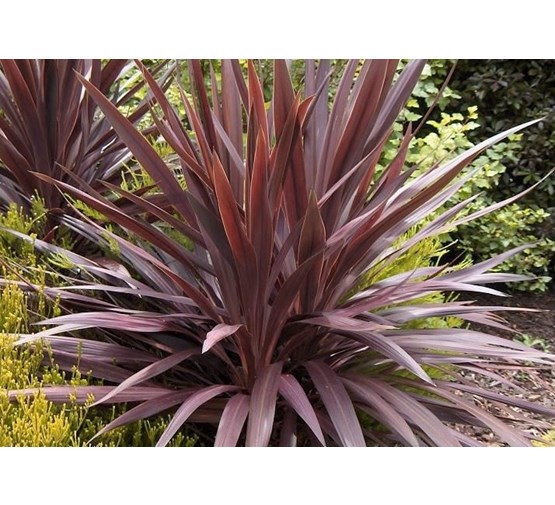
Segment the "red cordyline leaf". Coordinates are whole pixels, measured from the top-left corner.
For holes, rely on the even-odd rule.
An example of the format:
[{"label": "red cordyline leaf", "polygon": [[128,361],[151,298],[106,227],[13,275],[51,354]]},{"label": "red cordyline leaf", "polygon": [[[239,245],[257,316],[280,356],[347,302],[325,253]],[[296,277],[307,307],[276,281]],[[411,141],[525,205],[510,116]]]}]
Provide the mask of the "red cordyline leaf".
[{"label": "red cordyline leaf", "polygon": [[159,360],[136,373],[122,382],[112,391],[105,396],[97,400],[94,405],[97,405],[106,402],[111,398],[133,386],[152,378],[175,366],[185,360],[198,353],[198,350],[194,349],[190,349],[185,351],[179,352]]},{"label": "red cordyline leaf", "polygon": [[140,405],[132,408],[109,423],[100,430],[93,438],[94,439],[111,430],[127,423],[131,423],[157,414],[181,403],[193,393],[193,391],[166,391],[162,394],[154,396],[150,398],[145,398]]},{"label": "red cordyline leaf", "polygon": [[360,401],[369,406],[375,418],[387,426],[410,446],[419,446],[418,440],[411,429],[409,425],[393,406],[386,401],[371,388],[369,388],[347,379],[342,379],[345,385],[353,394],[355,399],[360,399]]},{"label": "red cordyline leaf", "polygon": [[221,340],[235,333],[242,325],[231,325],[219,324],[207,333],[205,341],[202,348],[202,353],[206,352]]},{"label": "red cordyline leaf", "polygon": [[[136,94],[145,84],[143,78],[136,79],[138,70],[126,83],[126,75],[134,70],[127,60],[110,60],[104,64],[99,60],[0,60],[0,109],[2,116],[0,123],[0,160],[6,169],[0,175],[1,186],[5,188],[0,194],[0,205],[5,206],[11,202],[27,206],[32,195],[37,195],[45,201],[47,209],[70,209],[62,195],[51,185],[34,177],[33,171],[64,181],[70,181],[72,173],[99,189],[101,180],[121,181],[121,168],[131,155],[129,149],[118,137],[104,116],[98,115],[98,108],[89,95],[83,93],[83,88],[76,75],[83,74],[85,80],[97,87],[118,107],[133,107],[128,116],[131,123],[136,124],[149,110],[148,97],[137,103]],[[164,90],[169,83],[170,72],[165,72],[158,81]],[[163,61],[152,69],[158,74],[167,63]]]},{"label": "red cordyline leaf", "polygon": [[214,445],[217,447],[235,447],[241,434],[244,424],[249,412],[249,396],[242,394],[235,394],[227,403],[222,413],[221,419],[219,423]]},{"label": "red cordyline leaf", "polygon": [[[555,357],[501,338],[458,328],[409,329],[406,324],[417,319],[451,316],[503,328],[499,307],[478,307],[468,302],[423,303],[422,298],[434,293],[464,291],[503,294],[482,284],[523,280],[522,276],[488,271],[523,248],[469,267],[423,265],[376,281],[404,253],[419,242],[514,201],[516,197],[460,218],[475,196],[450,208],[444,207],[473,174],[461,177],[462,170],[488,146],[533,123],[518,126],[418,175],[406,162],[413,131],[407,127],[396,158],[382,170],[379,165],[390,134],[423,69],[424,61],[411,62],[396,76],[398,61],[350,61],[344,64],[312,59],[305,63],[304,90],[293,84],[286,61],[274,61],[271,87],[257,73],[258,62],[222,61],[220,81],[217,75],[218,63],[188,62],[185,81],[177,79],[185,117],[181,117],[152,72],[136,62],[161,113],[152,110],[157,131],[174,150],[180,166],[170,168],[133,124],[138,115],[126,118],[107,95],[120,64],[110,63],[99,83],[100,66],[93,64],[91,76],[80,77],[89,111],[98,107],[106,117],[100,138],[117,138],[114,146],[125,146],[156,182],[157,187],[133,193],[105,184],[119,199],[112,201],[84,173],[45,172],[34,181],[78,198],[130,234],[132,242],[75,212],[61,221],[75,233],[104,247],[117,243],[119,263],[97,262],[38,239],[33,243],[44,253],[62,254],[96,279],[85,281],[73,273],[63,275],[67,287],[47,287],[45,291],[73,312],[45,322],[53,328],[19,338],[20,344],[46,338],[67,369],[82,351],[83,362],[97,378],[115,383],[111,386],[79,386],[77,393],[81,401],[90,390],[100,402],[137,402],[101,432],[178,407],[158,445],[165,445],[181,427],[195,421],[216,424],[216,446],[315,445],[481,445],[451,427],[452,422],[488,426],[510,445],[526,445],[531,438],[506,425],[501,417],[488,413],[459,395],[472,394],[506,406],[552,415],[550,409],[470,385],[458,370],[473,370],[490,377],[498,375],[498,368],[553,364]],[[0,73],[0,105],[11,122],[0,118],[0,158],[21,167],[23,185],[33,157],[45,154],[44,146],[65,133],[47,128],[31,101],[38,82],[28,64],[7,63],[6,78]],[[45,389],[50,397],[60,402],[69,389]],[[443,370],[450,379],[432,380],[428,369]],[[104,327],[98,335],[59,335]],[[403,242],[407,230],[434,216]],[[374,275],[363,290],[359,285],[369,271]],[[79,96],[69,93],[70,115]],[[10,85],[16,87],[15,101],[8,100]],[[32,242],[32,238],[13,231],[14,236]],[[38,289],[20,282],[21,289]]]},{"label": "red cordyline leaf", "polygon": [[[114,386],[71,386],[52,386],[40,388],[34,388],[12,391],[8,393],[9,400],[16,400],[18,396],[34,396],[41,393],[49,400],[56,403],[67,403],[74,400],[77,404],[85,404],[92,398],[104,396],[113,390]],[[140,401],[142,402],[161,397],[169,392],[167,389],[158,387],[134,387],[129,389],[124,393],[112,398],[109,403],[123,403]]]},{"label": "red cordyline leaf", "polygon": [[317,389],[336,430],[341,442],[345,446],[366,446],[359,422],[358,423],[352,401],[339,378],[334,371],[321,361],[309,361],[305,365]]},{"label": "red cordyline leaf", "polygon": [[249,418],[247,426],[246,443],[247,446],[267,446],[269,443],[274,424],[274,419],[276,404],[276,400],[283,363],[279,362],[266,367],[260,371],[253,387],[251,396]]},{"label": "red cordyline leaf", "polygon": [[311,429],[321,444],[325,446],[325,438],[312,405],[308,397],[302,387],[293,375],[284,374],[280,377],[279,388],[279,392],[295,411],[306,423]]},{"label": "red cordyline leaf", "polygon": [[235,386],[221,385],[214,385],[195,392],[188,396],[178,409],[157,443],[157,446],[165,446],[179,429],[191,415],[194,411],[214,397],[224,393],[235,391],[239,388]]}]

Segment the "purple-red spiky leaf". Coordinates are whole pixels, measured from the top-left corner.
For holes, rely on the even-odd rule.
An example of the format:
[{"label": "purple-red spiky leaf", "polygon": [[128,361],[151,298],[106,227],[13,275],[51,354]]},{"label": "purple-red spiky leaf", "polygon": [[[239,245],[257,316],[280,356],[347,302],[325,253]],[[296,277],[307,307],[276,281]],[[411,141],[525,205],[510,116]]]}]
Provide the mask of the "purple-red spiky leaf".
[{"label": "purple-red spiky leaf", "polygon": [[213,346],[225,338],[233,334],[240,328],[244,325],[240,324],[236,325],[218,324],[211,330],[206,334],[206,338],[203,344],[202,349],[202,353],[204,353],[211,349]]},{"label": "purple-red spiky leaf", "polygon": [[146,139],[136,130],[131,122],[123,116],[115,106],[97,89],[90,83],[80,76],[77,76],[92,97],[94,99],[122,140],[126,144],[142,166],[147,170],[152,177],[160,185],[169,201],[178,209],[183,206],[182,190],[178,182],[173,174]]},{"label": "purple-red spiky leaf", "polygon": [[326,235],[325,226],[320,213],[316,199],[316,195],[312,191],[309,201],[307,211],[304,218],[299,241],[298,252],[298,263],[301,264],[316,254],[316,258],[301,290],[300,297],[302,312],[311,312],[318,303],[317,295],[321,284],[320,280],[324,259],[324,247],[326,239]]},{"label": "purple-red spiky leaf", "polygon": [[273,428],[277,396],[283,363],[279,362],[265,367],[260,370],[257,376],[251,395],[249,417],[247,426],[246,445],[253,447],[263,447],[268,446]]},{"label": "purple-red spiky leaf", "polygon": [[310,428],[320,443],[324,446],[326,445],[325,439],[317,417],[313,407],[305,392],[302,387],[293,375],[288,374],[284,374],[280,377],[279,388],[279,394],[288,402],[291,407],[306,423]]},{"label": "purple-red spiky leaf", "polygon": [[316,360],[307,362],[305,365],[335,428],[343,446],[352,447],[365,447],[366,445],[359,421],[355,412],[353,404],[341,380],[333,370],[322,361]]},{"label": "purple-red spiky leaf", "polygon": [[121,393],[131,387],[146,381],[166,371],[187,359],[199,353],[198,349],[190,349],[176,353],[165,358],[159,360],[149,365],[122,382],[108,394],[95,402],[96,405],[106,402],[111,398]]},{"label": "purple-red spiky leaf", "polygon": [[357,382],[355,377],[349,377],[349,379],[343,379],[344,384],[351,393],[362,402],[371,407],[377,419],[400,437],[407,445],[416,447],[420,445],[416,437],[408,424],[402,416],[388,403],[379,395],[370,388],[361,383]]},{"label": "purple-red spiky leaf", "polygon": [[212,385],[191,393],[183,402],[174,415],[158,441],[156,445],[160,447],[166,446],[169,441],[187,420],[195,410],[216,396],[226,393],[235,391],[239,388],[229,385]]},{"label": "purple-red spiky leaf", "polygon": [[249,413],[249,396],[242,394],[237,394],[229,399],[224,409],[219,423],[214,445],[216,447],[234,447],[236,446],[242,431],[247,417]]}]

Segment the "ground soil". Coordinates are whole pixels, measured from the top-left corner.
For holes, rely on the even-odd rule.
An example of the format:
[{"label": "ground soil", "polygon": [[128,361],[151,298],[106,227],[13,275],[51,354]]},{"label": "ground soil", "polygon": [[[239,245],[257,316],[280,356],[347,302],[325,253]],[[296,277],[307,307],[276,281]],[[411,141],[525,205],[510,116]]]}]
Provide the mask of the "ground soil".
[{"label": "ground soil", "polygon": [[[537,309],[537,312],[521,311],[508,311],[499,314],[507,321],[506,326],[510,327],[515,333],[475,324],[470,328],[480,331],[484,331],[506,338],[515,339],[542,350],[555,354],[555,290],[539,294],[515,292],[506,298],[471,293],[462,298],[469,300],[475,300],[477,305],[517,307]],[[504,371],[502,375],[513,383],[525,389],[526,393],[517,396],[555,408],[555,368],[546,366],[525,371],[515,370]],[[524,415],[524,419],[515,423],[522,429],[536,436],[541,436],[551,429],[555,429],[555,419],[541,415],[518,412]],[[499,441],[488,429],[461,427],[461,431],[490,445],[499,445]],[[475,376],[467,378],[475,380],[481,387],[494,388],[499,386],[490,380]],[[476,399],[482,406],[493,412],[499,413],[496,406]]]},{"label": "ground soil", "polygon": [[[508,311],[501,314],[509,322],[508,326],[517,332],[528,335],[535,338],[545,340],[545,344],[551,349],[551,352],[555,352],[555,290],[544,293],[532,293],[516,292],[505,298],[487,295],[475,294],[469,294],[463,298],[476,301],[476,305],[490,305],[529,308],[538,310],[538,312],[518,311]],[[499,330],[493,330],[496,334],[509,338],[515,337],[512,333]],[[485,327],[474,326],[484,330]],[[489,331],[491,334],[492,330],[490,327]]]}]

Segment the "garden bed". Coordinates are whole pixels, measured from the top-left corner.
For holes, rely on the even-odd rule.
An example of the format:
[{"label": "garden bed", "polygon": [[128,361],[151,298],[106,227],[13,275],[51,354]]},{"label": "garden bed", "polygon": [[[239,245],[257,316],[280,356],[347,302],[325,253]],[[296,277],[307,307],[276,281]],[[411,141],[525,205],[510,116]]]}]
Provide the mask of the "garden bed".
[{"label": "garden bed", "polygon": [[[507,324],[516,333],[472,323],[471,329],[482,331],[519,341],[550,353],[555,353],[555,294],[553,290],[545,293],[534,293],[516,292],[506,298],[472,293],[463,298],[470,300],[475,300],[477,304],[483,306],[494,305],[512,307],[533,308],[538,312],[521,311],[508,311],[502,314]],[[555,369],[546,366],[524,372],[520,369],[500,371],[494,370],[513,384],[526,390],[516,396],[551,407],[555,407]],[[540,415],[527,413],[526,418],[514,421],[524,430],[541,437],[548,431],[554,429],[553,420]],[[466,434],[490,445],[500,445],[498,438],[493,435],[490,430],[474,427],[457,427]],[[507,387],[495,381],[467,373],[466,378],[474,381],[481,387],[498,392],[507,391]],[[493,412],[498,407],[490,402],[475,398],[480,405]],[[518,409],[514,409],[516,415],[520,413]]]}]

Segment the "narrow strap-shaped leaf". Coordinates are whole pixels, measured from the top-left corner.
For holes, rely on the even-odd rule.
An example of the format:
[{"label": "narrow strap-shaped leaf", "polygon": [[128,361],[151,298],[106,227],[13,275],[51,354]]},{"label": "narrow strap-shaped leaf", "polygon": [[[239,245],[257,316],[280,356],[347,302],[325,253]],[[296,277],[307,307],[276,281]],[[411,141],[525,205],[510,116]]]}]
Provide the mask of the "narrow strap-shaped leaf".
[{"label": "narrow strap-shaped leaf", "polygon": [[325,226],[320,213],[316,199],[316,195],[312,191],[309,201],[307,211],[304,218],[299,242],[298,253],[298,263],[301,264],[313,255],[318,254],[319,256],[314,263],[310,273],[301,289],[301,311],[307,313],[311,313],[318,302],[317,295],[318,289],[321,284],[320,279],[324,258],[324,247],[326,239],[326,235]]},{"label": "narrow strap-shaped leaf", "polygon": [[[156,360],[155,356],[144,351],[116,344],[65,336],[55,336],[44,339],[54,351],[58,350],[76,355],[79,354],[84,357],[96,360],[110,361],[114,360],[120,363],[150,363]],[[31,343],[40,339],[36,334],[26,335],[20,334],[18,339],[14,345],[18,345]]]},{"label": "narrow strap-shaped leaf", "polygon": [[272,308],[265,321],[265,325],[267,334],[264,339],[265,351],[265,357],[268,361],[273,354],[280,334],[280,329],[283,325],[293,304],[298,297],[300,287],[308,275],[314,263],[318,258],[317,254],[300,265],[284,283],[279,290],[274,300]]},{"label": "narrow strap-shaped leaf", "polygon": [[209,101],[201,65],[200,60],[196,59],[197,60],[188,60],[190,73],[193,77],[192,82],[194,84],[195,96],[198,100],[199,108],[203,123],[205,126],[206,137],[212,150],[216,145],[216,138],[214,126],[212,122],[212,118]]},{"label": "narrow strap-shaped leaf", "polygon": [[187,349],[187,350],[176,353],[153,363],[144,368],[122,382],[112,391],[102,398],[96,401],[94,405],[100,404],[131,387],[145,381],[162,373],[194,355],[198,354],[198,349]]},{"label": "narrow strap-shaped leaf", "polygon": [[248,86],[249,108],[252,117],[249,117],[249,121],[254,120],[255,126],[255,135],[253,139],[255,141],[260,131],[266,139],[270,138],[267,117],[265,107],[264,96],[261,83],[256,71],[252,60],[248,60],[247,64],[248,68]]},{"label": "narrow strap-shaped leaf", "polygon": [[[95,197],[68,184],[54,180],[41,174],[35,174],[42,179],[49,181],[59,187],[71,194],[76,196],[81,200],[108,217],[115,220],[123,226],[153,243],[191,267],[192,263],[200,261],[193,254],[170,238],[155,227],[143,222],[132,216],[127,215],[110,202],[99,195]],[[191,229],[193,233],[198,233]],[[210,269],[208,265],[205,266]]]},{"label": "narrow strap-shaped leaf", "polygon": [[[81,386],[65,385],[63,386],[51,386],[40,388],[31,388],[8,391],[8,397],[10,401],[14,401],[20,396],[31,397],[41,393],[49,400],[55,403],[67,403],[73,401],[78,404],[84,404],[88,402],[93,398],[104,396],[113,390],[116,386]],[[128,389],[124,392],[112,397],[108,403],[116,404],[149,400],[158,398],[167,394],[169,389],[156,387],[146,387],[136,386]]]},{"label": "narrow strap-shaped leaf", "polygon": [[160,447],[166,446],[169,441],[187,420],[195,410],[213,398],[221,394],[238,390],[237,386],[223,385],[213,385],[197,391],[189,395],[178,409],[170,422],[162,434],[156,445]]},{"label": "narrow strap-shaped leaf", "polygon": [[328,100],[329,78],[331,74],[329,60],[320,60],[318,67],[317,73],[314,72],[314,60],[307,60],[305,67],[305,97],[315,95],[315,99],[312,104],[313,113],[309,114],[309,118],[304,129],[304,140],[305,166],[307,170],[307,184],[309,189],[317,190],[316,186],[317,168],[317,163],[323,142],[323,133],[326,129],[328,118]]},{"label": "narrow strap-shaped leaf", "polygon": [[[278,197],[281,195],[288,168],[291,162],[291,158],[296,144],[298,140],[298,132],[300,131],[299,112],[299,101],[297,98],[291,106],[287,118],[280,136],[276,141],[276,145],[272,154],[273,168],[270,179],[269,190],[270,207],[278,205]],[[306,188],[299,188],[306,192]]]},{"label": "narrow strap-shaped leaf", "polygon": [[247,428],[246,445],[252,447],[263,447],[268,446],[273,429],[277,395],[283,363],[279,362],[265,367],[259,371],[251,393],[250,410]]},{"label": "narrow strap-shaped leaf", "polygon": [[167,389],[165,393],[152,398],[141,397],[142,403],[128,410],[102,428],[91,440],[93,440],[105,433],[120,426],[153,416],[158,414],[181,403],[192,394],[194,390],[184,390],[167,392]]},{"label": "narrow strap-shaped leaf", "polygon": [[356,399],[372,407],[377,419],[384,424],[401,438],[407,445],[416,447],[420,445],[415,435],[408,424],[398,412],[388,403],[383,398],[373,391],[371,387],[365,386],[364,383],[356,381],[355,377],[349,376],[342,379],[347,388],[355,395]]},{"label": "narrow strap-shaped leaf", "polygon": [[333,370],[321,360],[313,360],[305,364],[305,367],[309,373],[312,380],[321,397],[323,403],[343,445],[353,447],[365,447],[366,445],[359,421],[355,412],[353,404],[341,380]]},{"label": "narrow strap-shaped leaf", "polygon": [[532,402],[516,397],[512,397],[491,391],[481,387],[470,385],[457,384],[443,381],[437,381],[441,386],[450,389],[467,392],[491,400],[500,402],[533,412],[539,413],[546,416],[555,417],[555,408]]},{"label": "narrow strap-shaped leaf", "polygon": [[[87,358],[81,356],[77,359],[75,353],[71,353],[59,351],[51,351],[52,357],[57,366],[61,369],[72,373],[76,368],[85,376],[89,375],[109,382],[119,383],[124,381],[134,374],[133,372],[105,361]],[[42,361],[46,365],[51,364],[50,358]]]},{"label": "narrow strap-shaped leaf", "polygon": [[279,393],[289,404],[299,416],[303,419],[313,432],[320,443],[324,446],[326,445],[325,439],[317,417],[313,407],[305,392],[302,387],[294,376],[289,374],[284,374],[280,377],[279,386]]},{"label": "narrow strap-shaped leaf", "polygon": [[438,388],[434,393],[448,400],[471,415],[472,416],[483,423],[499,436],[499,437],[510,445],[516,447],[527,447],[531,445],[530,443],[521,431],[498,419],[494,416],[490,414],[484,409],[477,406],[471,402],[442,388]]},{"label": "narrow strap-shaped leaf", "polygon": [[138,196],[134,193],[132,193],[112,184],[104,182],[103,185],[114,192],[118,193],[128,200],[132,202],[170,225],[177,230],[181,231],[188,238],[203,247],[205,246],[201,235],[197,229],[193,228],[188,224],[178,219],[162,208],[153,200]]},{"label": "narrow strap-shaped leaf", "polygon": [[[372,390],[381,396],[402,416],[409,422],[417,427],[435,444],[442,447],[460,446],[459,441],[453,434],[447,426],[420,402],[411,397],[410,395],[380,380],[372,379],[363,379]],[[437,388],[430,388],[429,389],[434,395]],[[421,388],[428,388],[425,384]]]},{"label": "narrow strap-shaped leaf", "polygon": [[95,312],[91,311],[78,314],[68,314],[43,320],[39,324],[55,325],[70,324],[76,324],[86,326],[96,325],[98,327],[128,329],[132,330],[138,327],[145,332],[150,332],[172,330],[177,330],[179,327],[167,322],[157,313],[142,311],[132,311],[129,313],[119,313],[104,311]]},{"label": "narrow strap-shaped leaf", "polygon": [[234,76],[232,61],[223,59],[222,64],[222,98],[223,120],[223,125],[240,159],[243,159],[243,126],[240,96],[240,91]]},{"label": "narrow strap-shaped leaf", "polygon": [[295,411],[291,409],[285,409],[285,411],[280,431],[280,436],[279,447],[293,447],[297,446],[297,415]]},{"label": "narrow strap-shaped leaf", "polygon": [[[77,75],[79,79],[98,105],[120,137],[133,153],[139,162],[160,185],[168,199],[179,209],[183,208],[182,197],[183,191],[178,182],[171,171],[161,159],[145,138],[137,131],[131,122],[123,116],[111,102],[99,91],[94,86],[81,76]],[[187,215],[187,209],[183,209],[183,215]]]},{"label": "narrow strap-shaped leaf", "polygon": [[381,324],[380,322],[366,321],[340,315],[340,311],[335,311],[337,314],[333,312],[326,312],[318,316],[312,317],[298,321],[313,325],[319,325],[334,329],[345,331],[370,331],[383,330],[389,328],[394,328],[393,326]]},{"label": "narrow strap-shaped leaf", "polygon": [[[213,115],[213,121],[218,135],[226,149],[229,160],[226,167],[227,168],[226,173],[229,172],[228,177],[230,177],[230,182],[233,188],[235,198],[239,200],[239,188],[235,187],[239,181],[243,181],[245,177],[245,168],[243,163],[242,154],[237,151],[237,147],[233,144],[226,131],[218,118]],[[244,190],[241,186],[241,192]],[[220,156],[224,153],[221,153]]]},{"label": "narrow strap-shaped leaf", "polygon": [[347,110],[345,126],[342,130],[342,134],[334,154],[332,167],[328,184],[333,184],[355,164],[359,161],[362,156],[365,141],[377,118],[376,114],[386,87],[393,76],[390,69],[391,61],[383,60],[365,60],[361,68],[350,98],[352,103]]},{"label": "narrow strap-shaped leaf", "polygon": [[249,403],[250,397],[243,394],[237,394],[229,399],[224,409],[219,423],[214,446],[217,447],[235,447],[238,441],[246,419],[249,412]]},{"label": "narrow strap-shaped leaf", "polygon": [[318,324],[335,330],[340,334],[351,337],[392,360],[402,367],[410,371],[426,382],[433,384],[433,382],[419,364],[415,361],[413,357],[400,346],[382,335],[374,331],[363,328],[372,328],[375,324],[339,316],[329,315],[329,316],[304,320],[308,324]]},{"label": "narrow strap-shaped leaf", "polygon": [[326,127],[323,141],[322,149],[319,154],[317,175],[316,182],[318,195],[323,195],[329,187],[329,179],[335,152],[346,121],[347,104],[355,73],[359,64],[359,60],[348,60],[340,81],[338,86],[333,104]]},{"label": "narrow strap-shaped leaf", "polygon": [[245,224],[240,213],[229,181],[218,157],[214,153],[213,171],[214,185],[220,216],[233,257],[236,274],[244,307],[247,308],[247,324],[249,321],[250,315],[254,313],[257,296],[252,287],[258,285],[258,272],[256,266],[256,254],[247,234]]},{"label": "narrow strap-shaped leaf", "polygon": [[235,333],[239,328],[243,326],[242,324],[232,325],[222,324],[218,324],[211,330],[207,333],[206,338],[203,344],[202,353],[205,353],[217,343],[223,339]]},{"label": "narrow strap-shaped leaf", "polygon": [[266,139],[261,133],[257,139],[249,194],[246,199],[247,207],[246,212],[247,230],[257,258],[258,282],[257,306],[255,318],[256,322],[253,332],[261,335],[263,320],[263,312],[266,306],[265,291],[268,286],[274,246],[274,215],[275,209],[270,208],[268,200],[268,178],[269,150]]},{"label": "narrow strap-shaped leaf", "polygon": [[222,223],[231,248],[231,251],[238,262],[248,262],[254,260],[254,254],[246,233],[245,227],[238,210],[237,203],[233,195],[232,189],[219,159],[216,154],[213,164],[213,168],[214,186],[215,190]]},{"label": "narrow strap-shaped leaf", "polygon": [[391,91],[383,104],[381,111],[374,128],[366,144],[366,149],[371,149],[372,143],[384,136],[389,129],[401,110],[405,105],[414,89],[417,82],[420,77],[426,61],[424,60],[415,60],[408,63],[395,83]]}]

